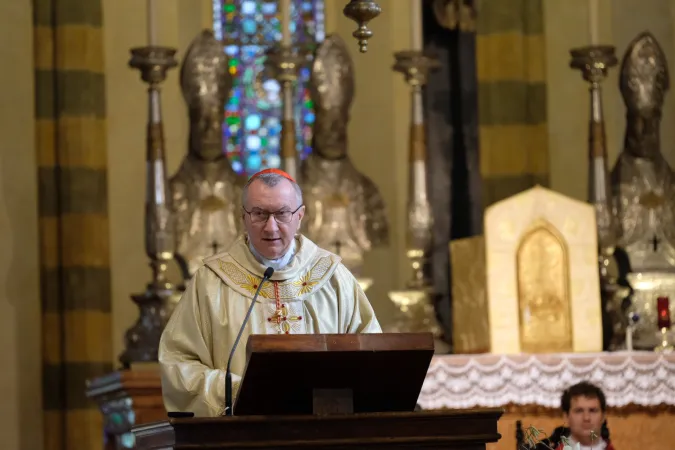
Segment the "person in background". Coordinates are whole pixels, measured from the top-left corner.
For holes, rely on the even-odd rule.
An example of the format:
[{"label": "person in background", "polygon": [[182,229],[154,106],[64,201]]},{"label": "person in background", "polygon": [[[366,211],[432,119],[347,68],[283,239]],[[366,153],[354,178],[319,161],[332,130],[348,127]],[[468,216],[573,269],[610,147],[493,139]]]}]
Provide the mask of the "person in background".
[{"label": "person in background", "polygon": [[561,409],[567,426],[557,428],[550,437],[551,445],[546,446],[538,445],[537,449],[552,448],[556,450],[568,450],[563,441],[562,436],[567,437],[571,446],[571,450],[615,450],[609,439],[609,431],[606,425],[606,400],[603,390],[585,380],[570,387],[563,392],[561,399]]}]

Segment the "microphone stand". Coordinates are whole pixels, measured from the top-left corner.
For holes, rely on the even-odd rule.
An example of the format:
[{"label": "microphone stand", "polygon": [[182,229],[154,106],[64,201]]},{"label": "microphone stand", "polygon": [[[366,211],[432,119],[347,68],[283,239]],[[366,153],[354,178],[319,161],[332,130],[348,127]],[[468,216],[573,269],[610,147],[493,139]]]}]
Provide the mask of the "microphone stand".
[{"label": "microphone stand", "polygon": [[233,345],[227,363],[225,381],[225,390],[226,388],[225,397],[225,416],[233,416],[233,411],[231,362],[237,346],[251,314],[260,291],[264,283],[270,279],[274,272],[273,267],[268,267],[265,271],[262,280],[257,289],[254,295],[250,306],[243,321]]}]

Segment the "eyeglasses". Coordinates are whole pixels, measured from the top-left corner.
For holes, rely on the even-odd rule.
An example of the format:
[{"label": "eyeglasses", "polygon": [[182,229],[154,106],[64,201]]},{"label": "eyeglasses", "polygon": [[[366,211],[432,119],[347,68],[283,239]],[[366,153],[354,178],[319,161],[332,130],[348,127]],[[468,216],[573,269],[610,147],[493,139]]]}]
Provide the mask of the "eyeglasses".
[{"label": "eyeglasses", "polygon": [[281,223],[289,223],[292,219],[294,214],[302,208],[305,204],[301,204],[295,211],[289,211],[285,210],[274,212],[270,212],[258,209],[254,209],[253,211],[248,211],[242,207],[243,210],[248,214],[250,218],[252,223],[266,223],[270,216],[274,216],[276,222]]}]

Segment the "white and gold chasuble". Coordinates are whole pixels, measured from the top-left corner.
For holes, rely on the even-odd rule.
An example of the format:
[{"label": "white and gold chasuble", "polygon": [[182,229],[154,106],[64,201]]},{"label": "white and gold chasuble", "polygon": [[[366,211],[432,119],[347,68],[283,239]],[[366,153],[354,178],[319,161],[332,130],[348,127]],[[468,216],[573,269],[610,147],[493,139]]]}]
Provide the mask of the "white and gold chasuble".
[{"label": "white and gold chasuble", "polygon": [[[249,249],[245,238],[241,237],[225,252],[207,258],[189,282],[164,331],[159,345],[159,359],[161,370],[163,398],[167,411],[187,411],[199,416],[218,416],[224,414],[225,372],[230,351],[266,267],[257,261]],[[300,236],[296,238],[296,253],[286,267],[274,272],[272,278],[263,285],[232,361],[233,392],[236,394],[246,360],[245,344],[250,334],[260,334],[380,333],[381,329],[368,299],[355,278],[340,261],[338,256],[320,248],[307,238]]]}]

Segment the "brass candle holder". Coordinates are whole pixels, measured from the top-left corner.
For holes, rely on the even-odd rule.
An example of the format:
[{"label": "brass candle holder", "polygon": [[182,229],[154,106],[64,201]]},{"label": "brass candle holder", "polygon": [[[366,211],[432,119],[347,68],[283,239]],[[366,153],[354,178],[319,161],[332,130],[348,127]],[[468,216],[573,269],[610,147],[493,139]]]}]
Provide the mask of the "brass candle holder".
[{"label": "brass candle holder", "polygon": [[589,144],[588,201],[595,207],[598,242],[598,263],[603,309],[611,314],[612,336],[610,348],[615,349],[624,344],[628,325],[623,301],[631,291],[617,284],[616,279],[608,271],[618,241],[618,230],[614,212],[609,173],[605,126],[602,102],[601,84],[606,79],[609,69],[618,64],[614,46],[601,45],[603,46],[589,46],[570,50],[571,58],[570,67],[581,71],[583,79],[590,83],[589,91],[590,95]]},{"label": "brass candle holder", "polygon": [[374,0],[350,0],[343,10],[343,14],[357,23],[358,27],[352,34],[354,38],[358,41],[360,53],[366,53],[368,49],[368,40],[373,36],[373,32],[367,27],[368,23],[375,18],[381,13],[381,8]]},{"label": "brass candle holder", "polygon": [[436,337],[435,348],[436,353],[447,353],[450,347],[440,339],[442,333],[435,314],[435,309],[431,301],[432,288],[424,272],[424,266],[428,258],[428,251],[432,242],[433,217],[428,197],[426,155],[426,133],[424,121],[422,93],[429,72],[441,66],[436,58],[418,51],[403,51],[393,54],[396,61],[392,70],[402,73],[411,90],[411,116],[409,148],[410,173],[409,178],[407,216],[408,223],[407,238],[407,256],[411,263],[413,277],[407,282],[405,290],[389,292],[389,297],[399,310],[398,317],[391,331],[404,332],[431,332]]},{"label": "brass candle holder", "polygon": [[167,181],[164,137],[161,107],[161,84],[165,81],[167,72],[178,64],[175,58],[176,49],[164,47],[151,46],[132,49],[129,66],[140,71],[142,80],[148,84],[148,119],[146,137],[146,189],[145,212],[145,251],[150,260],[152,271],[152,280],[147,286],[145,292],[131,296],[140,309],[140,319],[125,333],[125,350],[120,357],[120,361],[127,369],[133,363],[154,362],[158,359],[158,348],[161,334],[180,294],[168,280],[166,272],[169,262],[174,259],[175,247],[175,234],[173,217],[170,206],[171,198]]},{"label": "brass candle holder", "polygon": [[266,54],[265,69],[266,75],[277,80],[282,90],[282,122],[280,154],[282,169],[299,182],[299,162],[297,150],[295,119],[294,109],[295,105],[294,94],[300,68],[307,60],[310,53],[308,48],[296,46],[290,46],[279,45],[270,48]]}]

